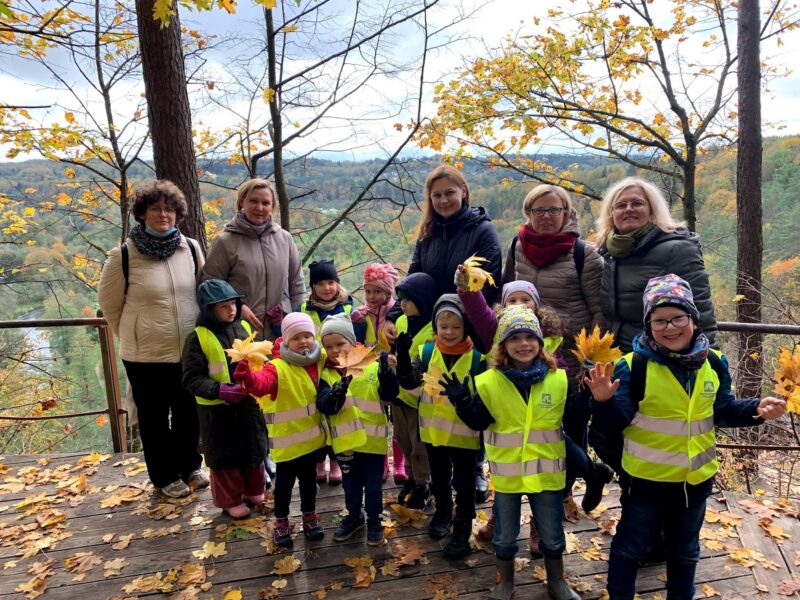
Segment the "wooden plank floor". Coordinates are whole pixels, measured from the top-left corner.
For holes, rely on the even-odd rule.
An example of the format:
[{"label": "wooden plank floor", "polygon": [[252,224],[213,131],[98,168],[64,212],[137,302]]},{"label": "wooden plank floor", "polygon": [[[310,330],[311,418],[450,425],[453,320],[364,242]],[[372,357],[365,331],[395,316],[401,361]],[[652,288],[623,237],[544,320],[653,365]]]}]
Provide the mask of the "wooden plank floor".
[{"label": "wooden plank floor", "polygon": [[[341,487],[321,486],[317,506],[326,527],[325,541],[307,544],[299,534],[293,552],[269,554],[271,516],[257,515],[237,523],[213,507],[208,489],[180,501],[169,501],[152,492],[139,455],[98,457],[60,456],[0,456],[0,597],[60,599],[131,598],[171,593],[174,598],[237,598],[424,599],[485,598],[493,583],[494,566],[490,547],[456,562],[442,557],[443,542],[428,538],[425,527],[396,526],[387,546],[368,548],[361,534],[346,543],[332,542],[332,531],[344,506]],[[800,530],[796,516],[779,511],[772,524],[780,524],[788,538],[777,544],[765,536],[756,515],[745,511],[740,502],[747,497],[717,495],[709,501],[709,508],[743,517],[740,524],[707,523],[708,538],[697,573],[698,599],[715,590],[723,598],[779,598],[779,587],[795,574]],[[610,535],[603,533],[619,516],[618,488],[612,486],[595,517],[565,524],[570,552],[565,557],[566,571],[584,598],[599,598],[604,586]],[[521,528],[517,598],[547,598],[545,586],[537,577],[542,567],[541,561],[527,561],[527,524]],[[665,565],[642,568],[636,585],[641,598],[664,598]],[[381,569],[393,560],[392,552],[399,543],[417,543],[425,558],[386,574]],[[357,573],[344,561],[366,556],[377,572],[369,587],[354,587]],[[757,549],[764,557],[750,569],[729,558],[731,548]],[[289,575],[272,574],[277,562],[290,555],[300,562],[299,570]],[[384,489],[387,501],[397,493],[390,481]],[[198,557],[204,548],[218,550],[219,556]],[[299,502],[295,496],[292,519],[299,523]],[[397,515],[387,506],[386,517],[397,521]],[[132,537],[125,548],[114,548],[128,537]],[[770,561],[778,566],[775,571],[762,567]],[[756,595],[756,584],[763,585],[766,592]],[[530,518],[525,506],[523,522]],[[369,574],[368,564],[360,570]]]}]

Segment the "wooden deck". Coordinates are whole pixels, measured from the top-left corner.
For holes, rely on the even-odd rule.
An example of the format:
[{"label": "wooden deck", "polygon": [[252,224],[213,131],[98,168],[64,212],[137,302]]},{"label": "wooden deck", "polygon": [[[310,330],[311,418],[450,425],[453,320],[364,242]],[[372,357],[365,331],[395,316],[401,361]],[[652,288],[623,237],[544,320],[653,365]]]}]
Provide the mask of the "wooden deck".
[{"label": "wooden deck", "polygon": [[[441,555],[442,542],[429,539],[426,529],[397,524],[398,517],[388,506],[385,515],[395,523],[387,546],[368,548],[362,533],[346,544],[332,542],[332,528],[344,506],[341,487],[321,486],[317,505],[326,526],[326,540],[309,545],[299,534],[293,552],[270,554],[270,516],[259,515],[237,523],[213,507],[208,489],[181,501],[168,501],[151,490],[139,456],[62,456],[0,456],[0,597],[60,599],[133,598],[171,593],[174,598],[238,598],[423,599],[485,598],[493,583],[493,555],[478,549],[466,560],[449,561]],[[698,598],[797,598],[789,583],[799,573],[800,525],[792,507],[768,507],[751,497],[721,494],[710,500],[698,573]],[[610,535],[604,532],[619,516],[618,489],[613,486],[597,515],[566,526],[569,545],[565,568],[584,598],[599,598],[604,586]],[[517,598],[546,598],[541,561],[527,560],[527,525],[522,525]],[[664,598],[665,566],[658,565],[641,569],[637,587],[641,598]],[[299,566],[293,574],[275,574],[291,555]],[[394,486],[386,484],[385,498],[394,497]],[[392,552],[411,564],[400,564]],[[736,550],[739,563],[729,556]]]}]

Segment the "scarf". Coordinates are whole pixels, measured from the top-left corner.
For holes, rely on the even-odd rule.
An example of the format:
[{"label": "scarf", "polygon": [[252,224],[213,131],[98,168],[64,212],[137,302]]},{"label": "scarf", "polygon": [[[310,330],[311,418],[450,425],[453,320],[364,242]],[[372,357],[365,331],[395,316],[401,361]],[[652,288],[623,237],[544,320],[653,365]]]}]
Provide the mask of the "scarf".
[{"label": "scarf", "polygon": [[[528,389],[545,378],[549,368],[544,362],[537,358],[527,368],[523,369],[512,367],[505,369],[501,368],[501,372],[519,389]],[[527,395],[523,394],[523,399],[527,402]]]},{"label": "scarf", "polygon": [[330,313],[340,304],[342,304],[348,300],[349,296],[346,290],[341,285],[337,285],[338,289],[338,293],[334,298],[328,301],[323,300],[318,297],[313,287],[310,295],[307,301],[307,305],[310,307],[317,308],[325,312]]},{"label": "scarf", "polygon": [[468,336],[463,340],[457,344],[453,345],[446,345],[442,344],[436,335],[434,340],[436,347],[442,354],[453,355],[461,355],[465,354],[473,349],[473,343],[470,337]]},{"label": "scarf", "polygon": [[285,342],[281,342],[280,349],[280,358],[284,359],[287,363],[298,366],[308,366],[316,363],[319,361],[321,354],[321,347],[318,341],[310,351],[305,351],[302,353],[298,353],[291,350]]},{"label": "scarf", "polygon": [[139,253],[152,259],[162,260],[170,257],[174,254],[181,242],[182,236],[179,230],[175,229],[170,235],[161,238],[152,236],[147,234],[141,224],[136,223],[131,229],[128,236]]},{"label": "scarf", "polygon": [[371,307],[367,304],[355,311],[356,313],[366,319],[368,318],[372,320],[376,333],[381,331],[382,327],[386,322],[386,316],[396,303],[396,299],[389,297],[388,301],[384,304],[376,308]]},{"label": "scarf", "polygon": [[548,266],[567,253],[572,249],[577,238],[577,234],[569,232],[563,232],[543,234],[536,233],[528,223],[519,228],[518,238],[524,255],[535,267],[540,268]]},{"label": "scarf", "polygon": [[254,224],[247,219],[243,212],[240,213],[242,223],[246,224],[246,226],[250,228],[260,237],[265,232],[267,228],[271,227],[272,223],[272,219],[270,217],[265,223],[258,225]]},{"label": "scarf", "polygon": [[652,223],[648,224],[628,234],[622,234],[612,231],[608,234],[605,243],[606,249],[611,256],[617,258],[624,258],[630,255],[639,241],[656,226]]},{"label": "scarf", "polygon": [[709,342],[707,337],[702,331],[698,329],[695,334],[694,338],[688,349],[682,352],[674,352],[659,344],[650,336],[652,335],[645,330],[641,335],[639,341],[642,345],[653,351],[656,355],[665,359],[665,362],[674,364],[685,370],[697,370],[703,365],[707,358],[709,350]]}]

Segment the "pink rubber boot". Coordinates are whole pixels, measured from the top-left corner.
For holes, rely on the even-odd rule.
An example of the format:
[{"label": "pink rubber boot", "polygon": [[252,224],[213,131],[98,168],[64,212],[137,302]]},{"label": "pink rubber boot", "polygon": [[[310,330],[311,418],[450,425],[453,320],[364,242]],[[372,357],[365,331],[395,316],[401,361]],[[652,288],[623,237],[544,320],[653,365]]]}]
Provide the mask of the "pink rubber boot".
[{"label": "pink rubber boot", "polygon": [[394,467],[393,474],[394,481],[396,485],[400,485],[407,481],[408,477],[405,471],[405,457],[400,446],[393,436],[392,442],[393,462]]}]

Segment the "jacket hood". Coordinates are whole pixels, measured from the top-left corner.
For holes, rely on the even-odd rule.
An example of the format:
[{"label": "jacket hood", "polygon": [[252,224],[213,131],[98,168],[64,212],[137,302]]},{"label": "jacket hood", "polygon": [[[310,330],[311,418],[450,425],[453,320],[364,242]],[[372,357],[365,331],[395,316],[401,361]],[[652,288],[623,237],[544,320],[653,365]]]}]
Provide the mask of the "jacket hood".
[{"label": "jacket hood", "polygon": [[566,219],[561,229],[561,233],[572,233],[581,238],[581,231],[580,224],[578,218],[576,209],[573,207]]},{"label": "jacket hood", "polygon": [[[237,212],[235,216],[224,226],[224,231],[227,232],[242,235],[253,238],[259,238],[260,236],[254,226],[247,221],[241,212]],[[281,229],[277,222],[272,218],[268,223],[262,235],[273,233]]]},{"label": "jacket hood", "polygon": [[678,239],[684,239],[689,241],[701,248],[700,240],[698,236],[684,227],[680,227],[673,231],[664,231],[656,227],[644,236],[634,250],[637,253],[646,251],[658,244]]},{"label": "jacket hood", "polygon": [[241,319],[242,297],[230,284],[223,280],[217,279],[210,279],[200,284],[197,293],[197,300],[200,311],[197,324],[214,329],[228,325],[220,321],[213,312],[212,305],[223,301],[235,299],[237,308],[236,315],[233,321],[237,321]]},{"label": "jacket hood", "polygon": [[420,317],[427,322],[431,320],[433,309],[436,299],[436,283],[432,276],[425,273],[418,272],[408,276],[399,283],[396,288],[397,293],[405,296],[413,301],[420,313]]}]

